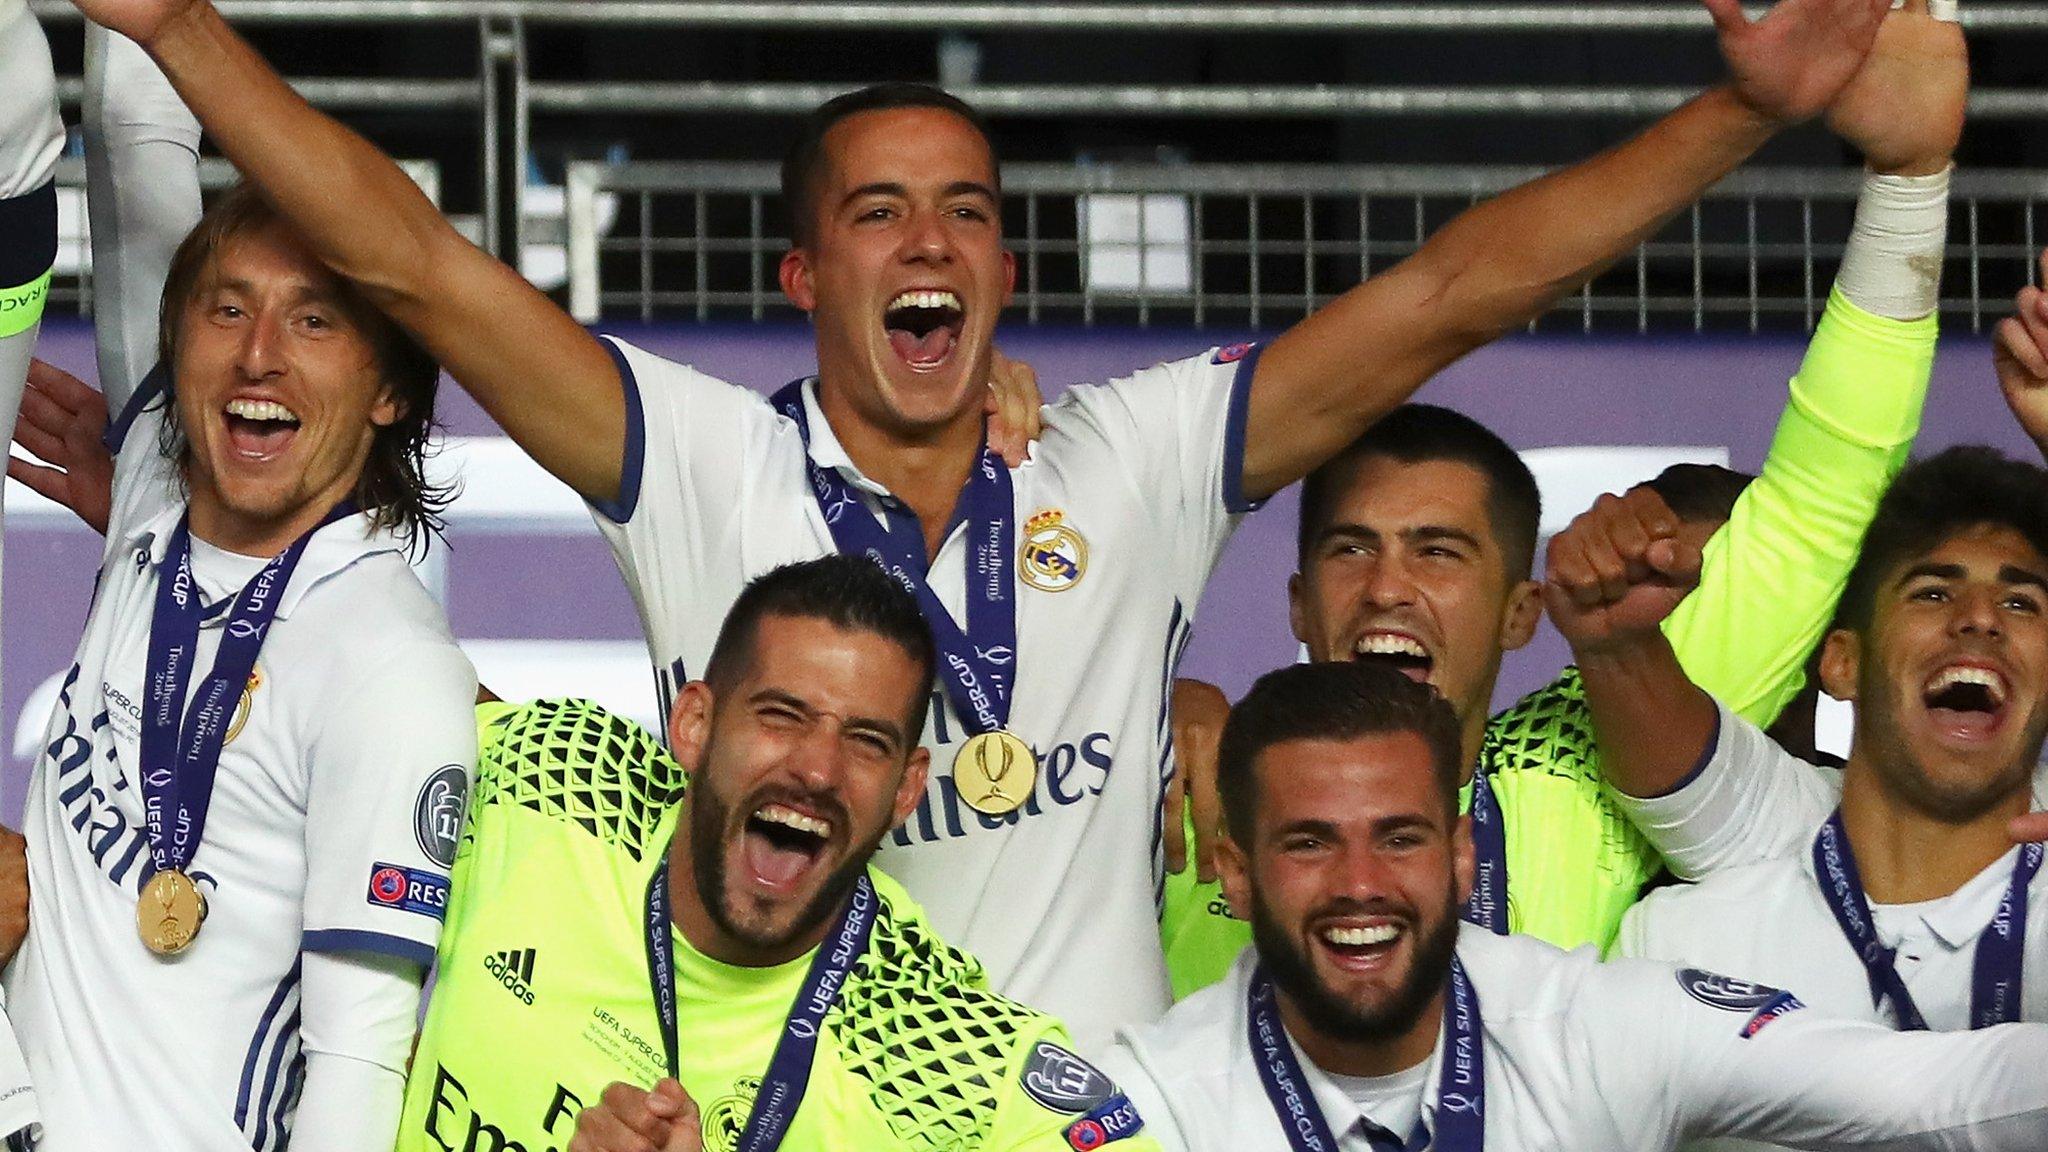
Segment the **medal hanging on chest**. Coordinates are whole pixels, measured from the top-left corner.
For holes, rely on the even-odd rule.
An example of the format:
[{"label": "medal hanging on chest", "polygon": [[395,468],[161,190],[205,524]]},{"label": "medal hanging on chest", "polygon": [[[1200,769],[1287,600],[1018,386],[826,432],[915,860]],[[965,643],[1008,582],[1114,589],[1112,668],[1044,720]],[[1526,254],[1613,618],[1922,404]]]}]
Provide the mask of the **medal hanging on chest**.
[{"label": "medal hanging on chest", "polygon": [[201,841],[223,746],[281,597],[313,532],[354,511],[345,504],[273,559],[237,594],[226,620],[213,666],[188,696],[198,656],[200,628],[204,614],[192,568],[189,520],[181,519],[170,539],[160,571],[150,628],[138,781],[144,804],[144,830],[154,868],[141,887],[136,906],[137,930],[145,946],[158,955],[174,956],[193,944],[207,915],[207,900],[187,869]]},{"label": "medal hanging on chest", "polygon": [[962,724],[974,733],[957,752],[951,769],[955,786],[964,803],[985,814],[999,817],[1022,807],[1036,785],[1037,761],[1028,742],[1007,727],[1016,675],[1015,509],[1010,473],[1000,457],[983,443],[959,501],[968,544],[965,577],[966,628],[955,620],[928,584],[923,532],[915,516],[892,499],[883,503],[883,521],[878,522],[853,486],[837,470],[822,467],[808,455],[811,437],[800,380],[777,392],[771,403],[795,424],[803,441],[809,486],[840,554],[868,556],[913,594],[931,630],[940,661],[936,673]]}]

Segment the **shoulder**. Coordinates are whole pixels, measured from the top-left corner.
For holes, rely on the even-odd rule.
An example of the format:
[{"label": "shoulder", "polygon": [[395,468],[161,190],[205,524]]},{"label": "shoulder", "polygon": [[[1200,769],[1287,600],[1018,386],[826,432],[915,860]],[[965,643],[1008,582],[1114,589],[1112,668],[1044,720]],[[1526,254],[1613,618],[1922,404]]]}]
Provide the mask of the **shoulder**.
[{"label": "shoulder", "polygon": [[581,829],[595,840],[623,849],[637,859],[661,848],[655,841],[657,831],[684,793],[684,772],[648,729],[582,699],[542,699],[519,705],[487,704],[478,707],[479,754],[473,813],[497,806],[514,806]]},{"label": "shoulder", "polygon": [[1568,952],[1532,936],[1518,935],[1499,936],[1468,926],[1461,926],[1456,951],[1480,1000],[1482,1018],[1489,1026],[1517,1018],[1547,1017],[1565,1015],[1589,978],[1594,978],[1603,966],[1595,948],[1586,945]]},{"label": "shoulder", "polygon": [[1227,387],[1256,360],[1257,347],[1248,343],[1214,348],[1183,358],[1162,362],[1101,383],[1075,384],[1047,408],[1045,423],[1048,431],[1092,426],[1101,427],[1111,420],[1158,419],[1161,397],[1177,397],[1192,402],[1200,399],[1203,387]]},{"label": "shoulder", "polygon": [[1624,931],[1629,956],[1676,961],[1701,960],[1727,964],[1726,956],[1747,950],[1744,942],[1756,939],[1760,928],[1795,904],[1804,903],[1804,890],[1813,887],[1799,853],[1788,852],[1764,861],[1719,870],[1698,882],[1675,884],[1653,890],[1627,912],[1628,928]]}]

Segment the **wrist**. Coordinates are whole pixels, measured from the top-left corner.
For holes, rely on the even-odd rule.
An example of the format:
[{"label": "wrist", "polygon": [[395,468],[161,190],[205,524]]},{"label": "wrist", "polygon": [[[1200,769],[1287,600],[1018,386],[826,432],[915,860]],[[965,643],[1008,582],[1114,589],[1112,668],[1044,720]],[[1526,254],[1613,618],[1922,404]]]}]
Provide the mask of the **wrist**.
[{"label": "wrist", "polygon": [[183,46],[199,43],[210,37],[211,26],[219,23],[221,19],[217,10],[206,0],[190,0],[167,13],[147,39],[139,42],[145,50],[161,64],[165,53],[174,54]]},{"label": "wrist", "polygon": [[1940,276],[1948,223],[1948,198],[1952,167],[1945,165],[1932,174],[1867,173],[1836,284],[1846,299],[1868,313],[1902,321],[1918,320],[1933,313],[1939,304]]},{"label": "wrist", "polygon": [[1700,98],[1702,102],[1725,104],[1735,118],[1740,130],[1754,141],[1753,146],[1757,146],[1793,124],[1792,120],[1781,118],[1751,102],[1734,83],[1729,82],[1707,90]]}]

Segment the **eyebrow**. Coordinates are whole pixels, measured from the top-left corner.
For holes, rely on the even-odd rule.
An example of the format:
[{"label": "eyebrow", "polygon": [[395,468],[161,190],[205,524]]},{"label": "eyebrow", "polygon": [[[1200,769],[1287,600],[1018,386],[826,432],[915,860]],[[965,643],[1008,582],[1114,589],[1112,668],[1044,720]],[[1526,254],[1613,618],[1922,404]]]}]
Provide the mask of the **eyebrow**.
[{"label": "eyebrow", "polygon": [[[1399,813],[1374,819],[1369,826],[1374,836],[1383,836],[1393,832],[1411,829],[1435,830],[1436,825],[1420,813]],[[1335,822],[1320,818],[1304,818],[1281,825],[1273,831],[1275,836],[1281,836],[1304,833],[1335,839],[1341,831]]]},{"label": "eyebrow", "polygon": [[2034,586],[2048,593],[2048,577],[2029,569],[2013,565],[2003,565],[1999,571],[1999,577],[2002,582],[2009,584]]},{"label": "eyebrow", "polygon": [[[1964,579],[1968,571],[1961,565],[1926,562],[1911,566],[1898,578],[1897,586],[1901,586],[1915,579],[1925,577],[1952,580]],[[2035,586],[2048,593],[2048,576],[2020,566],[2007,564],[2000,567],[1997,574],[1999,582],[2007,584]]]},{"label": "eyebrow", "polygon": [[[1463,543],[1475,550],[1484,551],[1484,543],[1470,531],[1444,525],[1420,525],[1399,530],[1395,535],[1407,543],[1428,542],[1449,540]],[[1327,526],[1318,539],[1318,543],[1325,543],[1333,539],[1361,539],[1374,541],[1384,538],[1384,533],[1364,525],[1351,522],[1339,522]]]},{"label": "eyebrow", "polygon": [[[840,202],[841,208],[865,196],[888,196],[908,199],[910,194],[906,185],[894,182],[873,182],[851,189]],[[956,181],[945,186],[942,192],[943,197],[968,195],[981,197],[992,203],[997,202],[998,196],[990,186],[977,181]]]},{"label": "eyebrow", "polygon": [[[898,723],[882,718],[854,716],[845,718],[841,723],[842,730],[871,733],[885,738],[898,748],[907,743],[903,728]],[[753,704],[778,703],[787,706],[809,717],[816,718],[818,711],[803,699],[785,690],[771,687],[758,690],[749,698]]]},{"label": "eyebrow", "polygon": [[[316,303],[339,307],[341,303],[340,295],[330,289],[314,283],[307,283],[298,288],[293,298],[295,303]],[[239,277],[217,277],[213,285],[212,291],[228,291],[249,295],[257,295],[258,289],[252,281]]]}]

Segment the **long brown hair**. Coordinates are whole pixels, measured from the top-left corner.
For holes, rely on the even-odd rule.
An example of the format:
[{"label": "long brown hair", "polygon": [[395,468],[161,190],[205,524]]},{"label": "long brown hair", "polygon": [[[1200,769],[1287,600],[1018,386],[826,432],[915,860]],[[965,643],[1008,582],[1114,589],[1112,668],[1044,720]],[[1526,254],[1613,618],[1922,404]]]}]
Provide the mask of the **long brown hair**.
[{"label": "long brown hair", "polygon": [[[453,486],[432,484],[424,474],[440,367],[419,344],[369,303],[351,283],[338,277],[337,303],[370,345],[382,385],[390,389],[399,413],[391,425],[375,428],[369,455],[355,485],[353,497],[379,530],[393,530],[411,546],[424,550],[430,535],[444,531],[443,514],[454,493]],[[216,200],[178,247],[169,266],[160,306],[159,355],[167,383],[160,439],[161,451],[184,471],[190,450],[175,403],[177,354],[180,329],[186,306],[214,274],[221,253],[237,238],[282,220],[249,184],[242,182]]]}]

